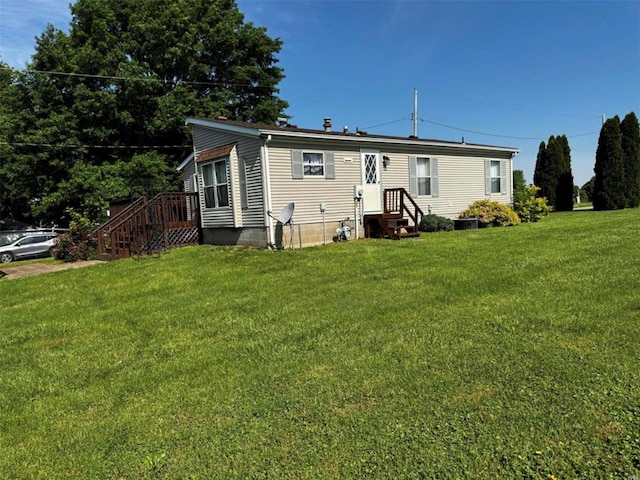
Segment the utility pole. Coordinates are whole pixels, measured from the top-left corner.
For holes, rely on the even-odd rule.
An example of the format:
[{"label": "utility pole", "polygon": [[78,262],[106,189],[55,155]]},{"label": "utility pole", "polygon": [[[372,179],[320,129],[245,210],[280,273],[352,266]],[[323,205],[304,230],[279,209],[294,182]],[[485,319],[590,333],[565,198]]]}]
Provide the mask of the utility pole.
[{"label": "utility pole", "polygon": [[414,109],[412,117],[413,121],[413,137],[417,138],[418,137],[417,124],[418,119],[417,115],[418,101],[418,94],[417,89],[414,88]]}]

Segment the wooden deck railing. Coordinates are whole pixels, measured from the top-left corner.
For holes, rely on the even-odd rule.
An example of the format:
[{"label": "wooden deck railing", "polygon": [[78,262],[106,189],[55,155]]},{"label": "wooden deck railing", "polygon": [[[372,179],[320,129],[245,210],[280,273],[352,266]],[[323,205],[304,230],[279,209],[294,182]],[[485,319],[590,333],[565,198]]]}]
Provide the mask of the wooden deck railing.
[{"label": "wooden deck railing", "polygon": [[113,259],[129,257],[142,251],[156,235],[163,235],[162,246],[170,246],[171,242],[167,242],[167,232],[182,229],[192,229],[198,227],[198,202],[197,193],[185,192],[167,192],[158,194],[150,200],[145,197],[141,197],[97,229],[98,252],[101,257]]},{"label": "wooden deck railing", "polygon": [[424,213],[414,200],[404,188],[384,189],[384,215],[393,216],[404,217],[405,213],[411,220],[414,226],[417,228]]}]

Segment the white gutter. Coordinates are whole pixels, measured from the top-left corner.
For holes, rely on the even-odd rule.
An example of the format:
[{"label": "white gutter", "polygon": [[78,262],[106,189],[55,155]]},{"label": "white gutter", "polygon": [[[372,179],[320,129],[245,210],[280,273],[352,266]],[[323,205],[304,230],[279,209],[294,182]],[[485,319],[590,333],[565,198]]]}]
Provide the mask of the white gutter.
[{"label": "white gutter", "polygon": [[264,203],[264,215],[267,222],[268,232],[267,245],[275,245],[275,235],[273,222],[273,218],[268,214],[273,212],[272,211],[271,185],[270,176],[270,165],[269,161],[268,144],[272,141],[272,137],[269,133],[264,139],[261,148],[261,154],[263,162],[263,181]]}]

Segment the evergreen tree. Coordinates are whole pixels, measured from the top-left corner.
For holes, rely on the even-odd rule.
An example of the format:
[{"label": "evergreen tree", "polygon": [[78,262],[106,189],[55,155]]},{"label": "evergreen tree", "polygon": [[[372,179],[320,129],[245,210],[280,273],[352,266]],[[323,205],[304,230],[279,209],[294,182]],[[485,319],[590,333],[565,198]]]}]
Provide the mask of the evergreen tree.
[{"label": "evergreen tree", "polygon": [[526,194],[526,182],[523,170],[513,170],[513,203],[515,203],[522,200]]},{"label": "evergreen tree", "polygon": [[552,205],[552,197],[555,201],[555,187],[552,186],[552,181],[550,173],[549,159],[548,155],[547,146],[543,140],[539,146],[534,173],[534,185],[539,187],[538,196],[546,198],[548,205]]},{"label": "evergreen tree", "polygon": [[555,207],[557,211],[573,211],[574,183],[571,166],[571,158],[569,142],[566,135],[556,137],[555,141],[558,145],[561,155],[558,166],[558,176],[556,192],[556,202]]},{"label": "evergreen tree", "polygon": [[637,117],[634,112],[630,112],[625,117],[620,124],[621,138],[621,145],[623,153],[624,172],[626,184],[625,193],[627,207],[634,208],[640,206],[640,129]]},{"label": "evergreen tree", "polygon": [[593,196],[593,206],[595,210],[608,210],[625,208],[626,198],[624,191],[626,185],[619,116],[607,119],[601,129],[596,154],[595,169],[594,167],[595,176]]},{"label": "evergreen tree", "polygon": [[7,159],[13,176],[19,180],[22,193],[8,208],[27,220],[59,221],[66,207],[71,207],[94,219],[105,210],[109,200],[130,198],[141,178],[149,177],[164,188],[178,188],[179,182],[174,169],[191,150],[190,130],[184,123],[187,116],[212,117],[223,115],[233,120],[273,123],[288,105],[279,98],[277,84],[285,77],[275,58],[283,43],[267,36],[265,28],[246,23],[234,0],[77,0],[71,7],[72,19],[68,34],[49,26],[38,39],[28,73],[15,80],[12,93],[14,98],[12,134],[16,143],[39,145],[18,147]]},{"label": "evergreen tree", "polygon": [[585,198],[583,199],[581,200],[583,201],[592,201],[593,199],[593,192],[595,180],[595,176],[593,176],[590,180],[585,183],[581,188],[581,196]]}]

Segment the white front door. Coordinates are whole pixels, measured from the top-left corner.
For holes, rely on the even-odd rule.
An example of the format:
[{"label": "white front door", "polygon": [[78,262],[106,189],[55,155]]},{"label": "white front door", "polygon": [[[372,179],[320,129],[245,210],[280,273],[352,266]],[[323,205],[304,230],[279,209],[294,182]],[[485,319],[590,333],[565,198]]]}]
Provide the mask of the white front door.
[{"label": "white front door", "polygon": [[380,172],[380,153],[376,151],[367,151],[363,150],[361,153],[361,163],[363,194],[363,209],[365,213],[382,212],[382,198]]}]

